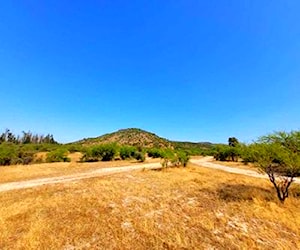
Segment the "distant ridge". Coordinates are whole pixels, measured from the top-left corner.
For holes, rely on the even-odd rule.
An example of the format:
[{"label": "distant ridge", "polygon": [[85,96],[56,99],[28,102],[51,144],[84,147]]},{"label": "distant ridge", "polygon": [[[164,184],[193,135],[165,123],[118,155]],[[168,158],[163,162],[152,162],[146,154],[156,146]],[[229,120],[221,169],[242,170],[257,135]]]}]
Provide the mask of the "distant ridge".
[{"label": "distant ridge", "polygon": [[162,148],[168,148],[173,147],[173,144],[168,140],[164,138],[160,137],[153,133],[137,128],[129,128],[127,129],[121,129],[115,132],[111,133],[105,134],[101,136],[93,138],[89,138],[78,141],[77,143],[84,145],[93,145],[107,143],[117,143],[121,145],[128,145],[148,148],[155,147]]}]

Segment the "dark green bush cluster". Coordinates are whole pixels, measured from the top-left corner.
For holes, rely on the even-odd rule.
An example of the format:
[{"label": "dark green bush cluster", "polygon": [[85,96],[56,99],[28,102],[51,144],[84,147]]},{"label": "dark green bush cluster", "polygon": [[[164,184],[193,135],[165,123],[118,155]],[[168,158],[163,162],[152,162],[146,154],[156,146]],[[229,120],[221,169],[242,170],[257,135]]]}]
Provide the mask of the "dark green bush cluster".
[{"label": "dark green bush cluster", "polygon": [[17,145],[16,145],[9,143],[2,143],[0,146],[0,165],[9,166],[9,165],[20,164],[29,164],[33,162],[34,158],[34,153],[35,153],[33,149],[29,147],[24,147]]},{"label": "dark green bush cluster", "polygon": [[242,153],[242,151],[241,147],[234,147],[226,145],[217,145],[214,150],[214,154],[213,155],[216,160],[223,161],[238,161],[238,160]]},{"label": "dark green bush cluster", "polygon": [[105,161],[109,161],[113,160],[118,157],[118,154],[122,160],[129,159],[135,159],[143,162],[145,159],[145,155],[142,151],[137,149],[136,147],[130,146],[119,146],[116,144],[102,144],[100,145],[92,146],[84,149],[84,154],[81,160],[85,162]]},{"label": "dark green bush cluster", "polygon": [[163,158],[164,156],[164,151],[163,149],[155,148],[150,148],[152,149],[148,149],[147,152],[149,157],[154,158]]},{"label": "dark green bush cluster", "polygon": [[69,152],[65,149],[63,148],[59,148],[55,150],[48,153],[46,158],[46,162],[52,163],[53,162],[70,162],[70,158],[67,156]]},{"label": "dark green bush cluster", "polygon": [[137,152],[137,151],[136,147],[130,146],[122,146],[120,149],[120,156],[122,160],[128,159],[135,158],[135,156]]},{"label": "dark green bush cluster", "polygon": [[145,161],[145,154],[141,151],[137,151],[136,153],[135,151],[134,157],[132,157],[141,162],[143,162]]},{"label": "dark green bush cluster", "polygon": [[119,152],[120,156],[122,160],[129,159],[135,159],[139,161],[144,162],[145,160],[145,153],[141,150],[143,149],[137,149],[136,147],[132,146],[121,146]]},{"label": "dark green bush cluster", "polygon": [[100,144],[102,145],[91,146],[93,147],[86,148],[84,154],[82,158],[82,161],[88,162],[103,161],[110,161],[114,159],[117,154],[117,145],[115,144]]},{"label": "dark green bush cluster", "polygon": [[2,143],[0,146],[0,165],[5,166],[20,164],[24,164],[25,165],[35,163],[42,163],[44,159],[37,159],[35,156],[36,153],[41,152],[48,152],[46,160],[48,162],[65,162],[71,160],[67,158],[68,149],[62,145],[56,144],[22,144],[6,143]]},{"label": "dark green bush cluster", "polygon": [[49,134],[45,136],[31,133],[30,131],[26,132],[23,131],[21,136],[13,134],[8,128],[4,132],[0,134],[0,165],[4,165],[25,164],[35,163],[35,159],[34,155],[38,152],[52,151],[62,146],[60,145],[54,140],[53,135]]}]

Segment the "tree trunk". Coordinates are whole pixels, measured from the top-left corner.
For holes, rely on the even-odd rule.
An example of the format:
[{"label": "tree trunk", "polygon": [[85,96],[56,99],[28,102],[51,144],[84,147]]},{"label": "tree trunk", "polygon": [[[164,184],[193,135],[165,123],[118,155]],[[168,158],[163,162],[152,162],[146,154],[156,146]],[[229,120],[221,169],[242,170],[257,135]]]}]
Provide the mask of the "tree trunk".
[{"label": "tree trunk", "polygon": [[284,203],[285,200],[288,196],[288,190],[290,186],[293,181],[293,176],[291,177],[284,177],[284,179],[278,183],[277,184],[275,176],[273,172],[269,172],[268,175],[270,180],[274,186],[276,190],[278,199],[279,199],[281,203]]}]

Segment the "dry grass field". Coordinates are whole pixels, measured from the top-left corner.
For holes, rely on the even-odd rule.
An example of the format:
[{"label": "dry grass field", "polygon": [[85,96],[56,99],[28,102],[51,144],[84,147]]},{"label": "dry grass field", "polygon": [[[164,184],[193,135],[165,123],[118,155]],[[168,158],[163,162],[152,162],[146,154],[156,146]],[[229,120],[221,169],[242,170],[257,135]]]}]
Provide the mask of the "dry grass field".
[{"label": "dry grass field", "polygon": [[[299,237],[300,233],[300,198],[290,196],[284,205],[278,203],[274,192],[268,181],[197,167],[190,164],[188,168],[176,168],[159,171],[138,171],[79,181],[78,182],[49,185],[31,189],[5,192],[1,193],[0,224],[0,249],[166,249],[300,249]],[[294,188],[293,193],[300,195],[299,189]]]},{"label": "dry grass field", "polygon": [[[81,173],[94,170],[101,168],[114,167],[118,167],[139,164],[141,164],[135,160],[130,160],[114,161],[104,162],[82,163],[76,161],[79,160],[78,153],[70,154],[71,162],[44,163],[28,165],[1,166],[0,169],[1,173],[0,184],[10,182],[28,180],[49,177],[53,177],[67,175],[72,174]],[[160,160],[154,159],[146,159],[145,163],[156,162]]]}]

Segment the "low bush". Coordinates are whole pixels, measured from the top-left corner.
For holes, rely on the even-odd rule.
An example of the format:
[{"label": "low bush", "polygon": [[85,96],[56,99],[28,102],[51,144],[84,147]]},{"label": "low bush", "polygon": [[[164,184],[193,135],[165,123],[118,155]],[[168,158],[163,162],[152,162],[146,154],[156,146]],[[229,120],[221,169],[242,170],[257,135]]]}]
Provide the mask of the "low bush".
[{"label": "low bush", "polygon": [[82,145],[78,144],[68,144],[70,145],[65,145],[66,149],[67,148],[70,153],[78,152],[82,152],[84,150]]},{"label": "low bush", "polygon": [[162,149],[154,148],[150,148],[152,149],[148,149],[147,152],[149,157],[156,158],[162,158],[164,157],[164,153]]},{"label": "low bush", "polygon": [[145,160],[145,154],[143,152],[137,151],[139,152],[135,152],[134,157],[135,159],[141,162],[144,162]]},{"label": "low bush", "polygon": [[10,165],[14,163],[18,157],[17,158],[17,153],[16,146],[12,145],[5,144],[1,144],[0,147],[0,165],[6,166]]},{"label": "low bush", "polygon": [[46,162],[50,163],[53,162],[70,162],[70,158],[68,158],[67,153],[68,155],[68,151],[66,149],[60,148],[62,149],[57,149],[48,153],[46,158]]},{"label": "low bush", "polygon": [[162,167],[176,167],[181,166],[186,167],[188,162],[190,158],[189,154],[185,151],[175,151],[170,149],[166,149],[163,151],[163,155],[162,159],[163,159],[162,163]]},{"label": "low bush", "polygon": [[179,162],[181,166],[186,167],[188,162],[190,158],[189,154],[187,152],[183,151],[178,151],[176,154]]},{"label": "low bush", "polygon": [[113,160],[117,153],[117,145],[115,144],[103,144],[101,145],[93,146],[89,148],[85,149],[85,151],[83,157],[82,156],[81,160],[86,162],[101,161],[109,161]]},{"label": "low bush", "polygon": [[133,158],[135,158],[135,156],[137,153],[137,149],[135,147],[131,146],[122,146],[120,149],[120,156],[122,160]]},{"label": "low bush", "polygon": [[34,160],[34,154],[35,152],[33,148],[27,145],[17,145],[10,143],[2,143],[0,146],[0,165],[9,166],[7,165],[25,164],[29,164],[33,162]]}]

